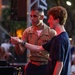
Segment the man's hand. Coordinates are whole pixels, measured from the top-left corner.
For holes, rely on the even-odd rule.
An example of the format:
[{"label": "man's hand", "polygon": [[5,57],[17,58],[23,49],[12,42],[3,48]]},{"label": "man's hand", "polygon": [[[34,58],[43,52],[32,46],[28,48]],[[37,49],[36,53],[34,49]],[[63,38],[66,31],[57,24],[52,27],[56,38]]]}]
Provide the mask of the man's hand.
[{"label": "man's hand", "polygon": [[22,44],[24,42],[21,40],[17,37],[11,37],[11,42],[14,44]]},{"label": "man's hand", "polygon": [[17,37],[11,37],[11,42],[14,44],[22,44],[20,45],[24,46],[26,42],[24,41],[23,41]]}]

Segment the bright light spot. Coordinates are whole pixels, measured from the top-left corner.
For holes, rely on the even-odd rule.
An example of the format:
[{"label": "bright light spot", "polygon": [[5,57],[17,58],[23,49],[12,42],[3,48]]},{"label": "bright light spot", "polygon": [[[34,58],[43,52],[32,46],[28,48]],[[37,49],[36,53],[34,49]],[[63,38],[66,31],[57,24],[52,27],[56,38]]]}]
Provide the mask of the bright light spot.
[{"label": "bright light spot", "polygon": [[21,38],[22,37],[23,29],[20,29],[16,31],[16,33],[17,37]]},{"label": "bright light spot", "polygon": [[72,39],[73,38],[69,38],[70,42]]},{"label": "bright light spot", "polygon": [[66,3],[69,7],[70,6],[73,4],[69,1],[66,1]]}]

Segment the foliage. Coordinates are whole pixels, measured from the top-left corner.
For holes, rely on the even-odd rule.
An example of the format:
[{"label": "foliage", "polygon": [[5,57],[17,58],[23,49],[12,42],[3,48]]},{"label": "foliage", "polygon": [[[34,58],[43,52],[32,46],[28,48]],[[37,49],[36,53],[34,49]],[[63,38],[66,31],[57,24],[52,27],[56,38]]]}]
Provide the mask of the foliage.
[{"label": "foliage", "polygon": [[15,32],[16,30],[21,28],[25,29],[26,25],[26,22],[24,21],[19,21],[11,20],[11,9],[10,0],[8,4],[9,4],[9,7],[8,8],[4,8],[2,11],[2,18],[1,25],[8,31],[13,34],[15,34]]}]

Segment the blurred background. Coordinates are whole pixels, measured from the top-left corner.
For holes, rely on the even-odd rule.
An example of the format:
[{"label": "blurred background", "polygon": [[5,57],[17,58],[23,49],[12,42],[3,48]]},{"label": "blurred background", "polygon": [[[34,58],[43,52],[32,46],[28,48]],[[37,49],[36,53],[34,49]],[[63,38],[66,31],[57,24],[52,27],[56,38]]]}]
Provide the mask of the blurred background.
[{"label": "blurred background", "polygon": [[[47,18],[46,15],[47,17],[47,13],[46,13],[48,9],[54,6],[60,5],[66,8],[68,12],[68,19],[65,27],[68,33],[69,33],[69,37],[74,39],[75,37],[75,0],[46,0],[43,2],[42,2],[43,0],[20,0],[22,1],[18,0],[0,0],[0,25],[1,23],[2,27],[6,28],[4,29],[7,30],[12,36],[16,36],[21,37],[22,35],[23,30],[28,26],[30,26],[29,20],[30,22],[29,15],[29,14],[31,7],[35,7],[38,6],[44,9],[46,17],[45,15],[45,22],[48,23],[46,22]],[[0,40],[1,42],[2,40],[0,38]],[[0,31],[1,33],[1,29]],[[1,38],[1,35],[0,37]]]}]

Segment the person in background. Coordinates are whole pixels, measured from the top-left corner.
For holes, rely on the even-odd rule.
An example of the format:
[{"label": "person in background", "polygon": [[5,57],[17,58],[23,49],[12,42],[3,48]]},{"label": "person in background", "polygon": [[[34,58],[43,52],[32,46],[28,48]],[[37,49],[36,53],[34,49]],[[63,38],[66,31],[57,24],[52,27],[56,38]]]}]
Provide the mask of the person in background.
[{"label": "person in background", "polygon": [[[26,63],[27,62],[27,58],[26,49],[22,54],[20,51],[19,45],[17,43],[16,45],[12,44],[15,46],[11,46],[9,51],[12,55],[12,56],[9,60],[12,64],[12,62],[15,63]],[[10,60],[13,59],[12,61]],[[13,58],[12,59],[12,57],[13,57]]]},{"label": "person in background", "polygon": [[71,75],[75,75],[75,47],[74,40],[72,39],[70,40],[71,46]]},{"label": "person in background", "polygon": [[[30,18],[32,25],[30,27],[26,28],[24,32],[23,31],[22,40],[25,41],[26,41],[31,44],[37,45],[41,46],[39,45],[42,45],[50,40],[56,35],[56,31],[52,29],[50,29],[50,27],[43,22],[44,16],[44,11],[40,8],[32,8],[30,14]],[[48,63],[49,52],[45,51],[41,51],[41,53],[33,51],[30,51],[28,64],[25,66],[25,75],[42,75],[40,74],[45,75],[46,71],[46,67]],[[24,50],[22,46],[19,47],[23,49],[21,49],[22,53],[25,49]]]},{"label": "person in background", "polygon": [[75,50],[72,55],[71,67],[71,75],[75,75]]},{"label": "person in background", "polygon": [[4,56],[5,54],[5,52],[4,48],[0,46],[0,60],[5,60]]},{"label": "person in background", "polygon": [[74,39],[72,38],[70,38],[70,42],[71,46],[70,44],[71,48],[71,53],[72,55],[74,51],[75,53],[75,48]]},{"label": "person in background", "polygon": [[11,38],[7,35],[4,37],[6,38],[4,42],[2,44],[1,42],[1,47],[4,48],[4,56],[2,57],[4,57],[7,62],[8,60],[11,55],[11,53],[9,51],[11,46],[12,46],[11,42]]},{"label": "person in background", "polygon": [[[71,66],[71,58],[70,60],[71,56],[70,43],[70,42],[68,34],[65,29],[64,26],[66,22],[67,18],[67,11],[64,7],[60,6],[54,6],[56,7],[51,7],[53,8],[49,9],[48,13],[49,19],[48,17],[48,22],[51,28],[55,29],[57,33],[58,34],[49,41],[41,46],[34,45],[26,42],[23,40],[23,41],[18,39],[12,38],[12,40],[14,39],[15,41],[23,45],[27,48],[33,52],[41,53],[41,51],[45,51],[45,50],[49,52],[50,52],[50,54],[47,68],[46,72],[47,71],[46,75],[70,75],[71,70],[70,72]],[[38,68],[37,71],[38,73]]]},{"label": "person in background", "polygon": [[4,43],[1,44],[1,48],[2,46],[5,50],[5,52],[8,52],[10,47],[11,47],[10,39],[6,39]]}]

